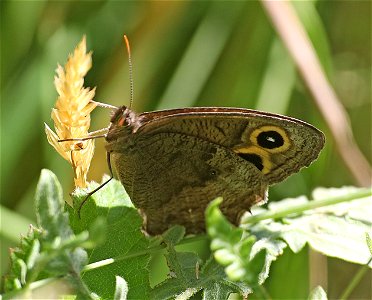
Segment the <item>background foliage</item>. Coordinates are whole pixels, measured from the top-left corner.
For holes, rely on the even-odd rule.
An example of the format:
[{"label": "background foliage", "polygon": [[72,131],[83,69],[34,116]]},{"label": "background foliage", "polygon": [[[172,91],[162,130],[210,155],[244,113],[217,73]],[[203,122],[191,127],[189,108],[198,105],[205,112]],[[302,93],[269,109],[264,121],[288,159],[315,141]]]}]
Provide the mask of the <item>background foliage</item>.
[{"label": "background foliage", "polygon": [[[1,236],[1,256],[2,275],[7,269],[8,253],[7,248],[16,244],[20,233],[27,232],[27,223],[34,222],[33,197],[40,170],[45,167],[54,171],[63,185],[66,199],[72,188],[72,172],[68,164],[60,158],[48,144],[44,135],[43,122],[50,124],[50,112],[56,98],[53,82],[54,71],[58,62],[62,64],[85,33],[89,50],[93,50],[93,69],[88,73],[86,86],[97,86],[96,100],[116,105],[129,104],[129,88],[127,58],[121,37],[124,32],[130,37],[134,67],[135,98],[134,109],[139,111],[186,106],[232,106],[254,108],[288,115],[308,121],[324,131],[327,136],[327,144],[318,161],[307,169],[270,189],[270,200],[307,194],[316,186],[337,186],[353,184],[353,179],[336,152],[327,128],[259,2],[254,1],[240,2],[132,2],[110,1],[70,2],[38,1],[1,1],[1,184],[2,226],[12,229]],[[334,88],[349,114],[356,140],[363,153],[371,162],[371,72],[371,5],[369,1],[307,1],[294,3]],[[324,270],[324,266],[313,265],[306,248],[295,256],[288,249],[277,263],[273,264],[271,275],[265,285],[273,298],[302,298],[308,295],[309,277],[318,267]],[[336,297],[357,266],[328,258],[328,297]],[[96,142],[96,152],[89,179],[100,181],[103,173],[107,172],[103,141]],[[93,115],[93,130],[108,126],[108,111],[97,109]],[[365,277],[352,296],[358,298],[368,296],[371,274]],[[153,268],[160,264],[154,259]],[[286,280],[274,280],[285,276]]]}]

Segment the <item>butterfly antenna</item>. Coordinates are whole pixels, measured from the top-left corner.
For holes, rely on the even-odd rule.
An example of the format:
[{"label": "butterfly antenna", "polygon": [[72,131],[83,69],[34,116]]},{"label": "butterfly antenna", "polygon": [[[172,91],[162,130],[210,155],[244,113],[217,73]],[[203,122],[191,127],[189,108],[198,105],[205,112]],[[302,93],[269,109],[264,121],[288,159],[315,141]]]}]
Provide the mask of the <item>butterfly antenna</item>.
[{"label": "butterfly antenna", "polygon": [[89,198],[91,196],[96,192],[102,188],[113,179],[113,175],[110,158],[110,152],[106,152],[107,157],[106,155],[108,166],[109,166],[110,178],[106,181],[100,185],[95,189],[87,194],[87,195],[84,199],[80,204],[78,210],[78,216],[80,220],[81,218],[81,210],[83,206]]},{"label": "butterfly antenna", "polygon": [[123,36],[126,47],[128,55],[129,74],[130,86],[130,103],[129,108],[131,108],[133,103],[134,93],[133,73],[132,61],[131,57],[131,53],[129,41],[126,35]]}]

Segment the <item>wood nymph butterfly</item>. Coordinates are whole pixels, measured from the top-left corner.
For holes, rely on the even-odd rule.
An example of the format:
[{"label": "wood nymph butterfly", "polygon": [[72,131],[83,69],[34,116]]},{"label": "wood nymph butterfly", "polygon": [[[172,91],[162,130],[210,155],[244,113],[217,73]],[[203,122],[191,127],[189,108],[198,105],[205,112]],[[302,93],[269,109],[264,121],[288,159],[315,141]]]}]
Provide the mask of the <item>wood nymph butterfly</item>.
[{"label": "wood nymph butterfly", "polygon": [[[323,133],[311,125],[297,119],[275,114],[240,108],[206,107],[184,108],[150,112],[138,114],[126,106],[115,108],[105,139],[108,161],[110,170],[122,183],[134,204],[140,211],[144,218],[144,229],[150,234],[160,234],[174,224],[183,225],[188,233],[196,233],[205,231],[204,213],[209,202],[218,197],[222,196],[224,200],[220,207],[225,216],[234,224],[238,225],[242,215],[254,205],[266,203],[268,186],[282,181],[316,159],[324,145],[325,139]],[[128,39],[124,36],[128,52],[131,89],[131,104],[133,97],[132,65]],[[88,195],[90,195],[107,183],[107,181]],[[87,198],[80,205],[79,211]],[[100,104],[105,107],[113,106]]]},{"label": "wood nymph butterfly", "polygon": [[187,233],[197,233],[205,230],[204,213],[208,203],[217,197],[222,196],[224,200],[219,208],[233,224],[239,224],[240,217],[254,205],[266,203],[268,186],[282,181],[289,176],[314,161],[323,147],[325,140],[323,133],[311,125],[296,119],[280,115],[239,108],[205,107],[174,109],[137,114],[129,108],[123,106],[116,109],[111,119],[111,124],[106,136],[108,157],[114,172],[125,188],[135,206],[140,210],[144,218],[144,229],[150,234],[160,234],[174,224],[184,225]]}]

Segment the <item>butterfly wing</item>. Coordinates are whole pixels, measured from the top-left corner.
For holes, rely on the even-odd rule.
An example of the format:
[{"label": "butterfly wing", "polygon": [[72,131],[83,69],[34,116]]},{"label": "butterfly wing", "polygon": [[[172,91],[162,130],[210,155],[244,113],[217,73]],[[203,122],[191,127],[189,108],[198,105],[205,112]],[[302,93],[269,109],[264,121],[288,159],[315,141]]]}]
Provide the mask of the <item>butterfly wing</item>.
[{"label": "butterfly wing", "polygon": [[228,108],[187,108],[141,114],[145,120],[150,120],[138,129],[139,133],[153,133],[172,132],[186,134],[200,138],[233,150],[239,156],[254,165],[261,171],[269,184],[280,182],[292,174],[307,166],[318,157],[320,151],[324,145],[325,139],[323,133],[308,123],[289,117],[246,109]]},{"label": "butterfly wing", "polygon": [[324,136],[319,130],[304,122],[288,117],[244,109],[220,108],[198,108],[182,109],[145,113],[138,116],[122,107],[123,118],[118,110],[112,120],[113,124],[108,134],[106,147],[111,156],[111,160],[114,170],[134,203],[144,214],[147,231],[152,234],[161,233],[173,224],[180,224],[185,226],[188,233],[196,233],[204,230],[204,211],[209,202],[220,195],[225,199],[220,209],[236,225],[241,215],[253,205],[265,201],[267,186],[284,179],[315,160],[324,144]]},{"label": "butterfly wing", "polygon": [[241,215],[253,205],[259,202],[265,201],[267,185],[261,173],[254,166],[238,156],[231,150],[198,138],[177,133],[161,133],[157,134],[143,135],[136,141],[136,148],[131,151],[111,153],[111,160],[116,173],[137,208],[141,210],[145,218],[145,229],[151,234],[160,234],[173,224],[180,224],[185,226],[188,233],[195,233],[204,231],[204,215],[206,207],[210,201],[221,195],[224,199],[221,209],[231,222],[238,224]]}]

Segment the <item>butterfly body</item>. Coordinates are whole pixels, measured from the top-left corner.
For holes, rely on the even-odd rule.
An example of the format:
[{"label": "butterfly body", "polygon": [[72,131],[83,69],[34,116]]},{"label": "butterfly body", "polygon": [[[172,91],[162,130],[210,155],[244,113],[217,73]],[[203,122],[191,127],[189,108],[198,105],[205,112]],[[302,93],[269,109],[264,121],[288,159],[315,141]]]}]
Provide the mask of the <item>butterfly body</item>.
[{"label": "butterfly body", "polygon": [[145,229],[149,234],[160,234],[174,224],[184,225],[188,233],[197,233],[205,230],[204,212],[209,202],[217,197],[222,196],[224,200],[220,209],[232,223],[238,224],[243,213],[249,210],[252,205],[266,202],[267,189],[269,185],[283,180],[291,174],[308,165],[317,157],[324,144],[324,136],[319,130],[304,122],[291,118],[247,109],[202,107],[167,110],[138,114],[125,107],[120,107],[115,112],[111,120],[111,125],[106,138],[106,148],[109,153],[114,172],[125,188],[135,206],[140,210],[144,217]]}]

